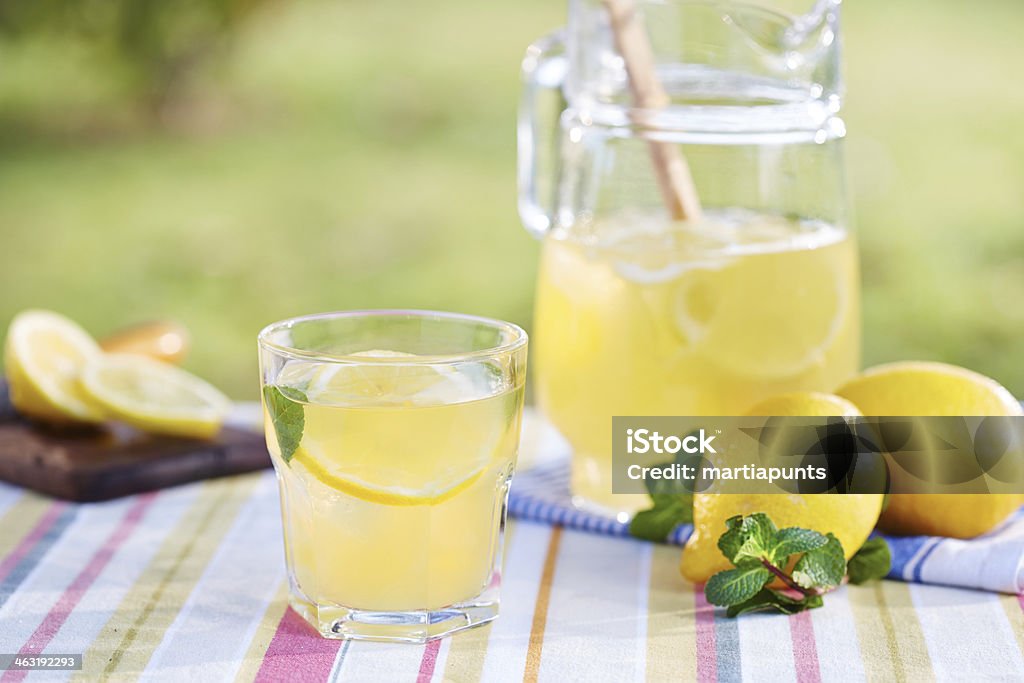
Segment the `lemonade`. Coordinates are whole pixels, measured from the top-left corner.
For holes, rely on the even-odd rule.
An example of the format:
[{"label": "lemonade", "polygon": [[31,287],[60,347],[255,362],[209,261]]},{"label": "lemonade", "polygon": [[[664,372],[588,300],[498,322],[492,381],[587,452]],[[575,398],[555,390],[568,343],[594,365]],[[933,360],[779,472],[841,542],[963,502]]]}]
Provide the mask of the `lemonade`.
[{"label": "lemonade", "polygon": [[[332,603],[358,609],[389,610],[437,609],[478,595],[489,582],[497,538],[492,530],[498,522],[515,456],[522,388],[487,396],[468,377],[454,373],[452,377],[438,377],[427,394],[406,396],[400,375],[393,391],[370,402],[333,397],[329,390],[311,396],[303,406],[305,425],[301,441],[290,463],[279,462],[288,548],[298,588],[315,604]],[[275,459],[281,458],[275,434],[267,435]]]},{"label": "lemonade", "polygon": [[544,239],[535,318],[536,385],[540,406],[573,446],[572,489],[577,500],[626,514],[648,505],[647,496],[611,494],[611,415],[738,415],[767,396],[795,390],[832,390],[856,370],[859,359],[859,311],[857,257],[853,239],[844,231],[828,224],[734,210],[710,213],[697,225],[670,222],[649,214],[621,214],[566,238],[556,232]]},{"label": "lemonade", "polygon": [[343,356],[315,360],[298,357],[264,360],[264,405],[267,442],[278,474],[292,606],[326,636],[420,641],[493,618],[497,612],[497,591],[506,496],[514,469],[521,421],[525,345],[520,359],[490,358],[470,349],[463,360],[440,363],[435,355],[391,349],[345,349]]}]

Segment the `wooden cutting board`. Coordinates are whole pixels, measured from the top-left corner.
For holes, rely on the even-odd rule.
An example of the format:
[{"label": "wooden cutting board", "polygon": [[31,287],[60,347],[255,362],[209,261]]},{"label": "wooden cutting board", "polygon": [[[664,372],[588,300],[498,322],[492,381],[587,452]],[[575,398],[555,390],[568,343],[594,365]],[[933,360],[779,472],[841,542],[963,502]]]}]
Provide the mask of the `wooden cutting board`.
[{"label": "wooden cutting board", "polygon": [[199,480],[247,472],[269,467],[271,463],[262,433],[227,427],[213,441],[206,441],[147,435],[121,425],[70,432],[37,427],[16,415],[9,402],[6,385],[0,382],[0,480],[63,499],[80,502],[99,501]]}]

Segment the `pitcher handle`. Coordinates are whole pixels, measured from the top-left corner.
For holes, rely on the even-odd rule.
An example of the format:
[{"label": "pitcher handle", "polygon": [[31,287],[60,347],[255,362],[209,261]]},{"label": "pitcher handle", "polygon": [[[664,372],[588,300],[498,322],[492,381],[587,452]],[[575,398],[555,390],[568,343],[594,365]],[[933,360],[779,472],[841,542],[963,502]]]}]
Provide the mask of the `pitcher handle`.
[{"label": "pitcher handle", "polygon": [[527,50],[522,62],[521,75],[523,88],[518,111],[517,134],[518,166],[518,209],[523,226],[536,237],[542,237],[554,223],[560,161],[558,130],[558,117],[565,106],[561,99],[554,121],[544,116],[540,106],[540,94],[554,90],[561,98],[561,89],[566,77],[568,68],[563,31],[556,31],[534,42]]}]

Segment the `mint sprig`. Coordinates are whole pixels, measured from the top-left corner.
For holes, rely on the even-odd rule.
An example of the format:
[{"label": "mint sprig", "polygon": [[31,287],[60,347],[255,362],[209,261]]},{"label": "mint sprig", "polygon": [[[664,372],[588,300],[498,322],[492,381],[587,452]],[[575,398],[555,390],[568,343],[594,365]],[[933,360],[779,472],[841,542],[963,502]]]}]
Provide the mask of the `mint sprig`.
[{"label": "mint sprig", "polygon": [[[727,616],[732,617],[748,612],[770,610],[791,614],[821,606],[825,594],[840,585],[848,569],[841,543],[832,533],[822,534],[814,530],[792,527],[779,530],[768,516],[761,512],[746,516],[734,516],[726,521],[726,530],[719,539],[718,545],[723,554],[736,568],[716,573],[705,585],[705,594],[709,603],[727,608]],[[888,573],[891,560],[888,548],[883,539],[871,539],[850,561],[850,581],[857,583],[881,577]],[[776,580],[785,585],[784,590],[769,587]]]},{"label": "mint sprig", "polygon": [[297,389],[269,385],[264,387],[263,392],[264,402],[276,435],[281,456],[286,463],[291,460],[301,441],[304,428],[304,409],[302,403],[308,400],[306,395]]}]

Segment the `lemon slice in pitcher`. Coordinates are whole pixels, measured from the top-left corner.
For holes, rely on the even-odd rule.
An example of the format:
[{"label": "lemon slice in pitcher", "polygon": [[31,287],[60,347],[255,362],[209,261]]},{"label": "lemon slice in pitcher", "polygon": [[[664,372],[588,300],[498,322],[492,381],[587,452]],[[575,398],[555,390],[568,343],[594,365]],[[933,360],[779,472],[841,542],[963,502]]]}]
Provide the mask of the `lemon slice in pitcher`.
[{"label": "lemon slice in pitcher", "polygon": [[695,271],[682,277],[675,293],[674,312],[677,328],[700,345],[701,353],[717,366],[740,376],[770,380],[794,377],[826,363],[826,355],[852,321],[857,305],[853,246],[847,241],[831,236],[832,241],[809,245],[807,249],[777,249],[777,245],[753,246],[749,255],[718,271]]},{"label": "lemon slice in pitcher", "polygon": [[84,395],[79,384],[79,376],[84,364],[102,354],[98,345],[88,333],[70,319],[53,312],[41,310],[30,310],[18,314],[11,323],[5,344],[5,366],[12,404],[24,416],[56,423],[94,423],[102,421],[103,415]]},{"label": "lemon slice in pitcher", "polygon": [[144,357],[125,354],[106,354],[90,360],[82,370],[81,385],[87,397],[112,417],[146,432],[184,437],[211,438],[218,432],[231,406],[230,400],[209,383],[177,367]]}]

